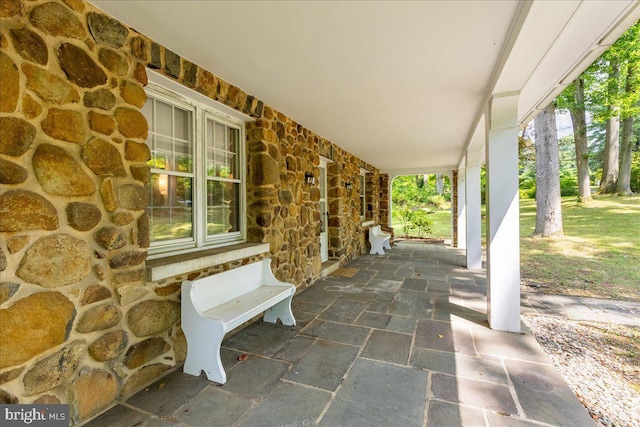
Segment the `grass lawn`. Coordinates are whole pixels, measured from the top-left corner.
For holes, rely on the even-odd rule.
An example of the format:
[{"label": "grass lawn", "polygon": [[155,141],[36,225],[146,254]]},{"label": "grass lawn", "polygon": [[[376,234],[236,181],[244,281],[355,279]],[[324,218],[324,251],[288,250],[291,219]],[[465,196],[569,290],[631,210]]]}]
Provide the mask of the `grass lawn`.
[{"label": "grass lawn", "polygon": [[564,238],[542,239],[531,237],[535,227],[535,200],[527,199],[521,200],[521,261],[522,281],[524,285],[541,285],[545,293],[611,298],[640,302],[640,196],[623,197],[617,196],[596,196],[593,202],[579,205],[574,197],[562,198]]},{"label": "grass lawn", "polygon": [[[432,231],[431,233],[425,234],[420,237],[450,240],[451,238],[451,209],[446,209],[444,210],[440,210],[434,211],[428,215],[428,219],[433,222]],[[395,235],[399,237],[405,237],[405,232],[402,225],[402,221],[398,218],[393,218],[393,227],[395,231]],[[409,233],[409,237],[419,237],[416,229],[412,229]]]}]

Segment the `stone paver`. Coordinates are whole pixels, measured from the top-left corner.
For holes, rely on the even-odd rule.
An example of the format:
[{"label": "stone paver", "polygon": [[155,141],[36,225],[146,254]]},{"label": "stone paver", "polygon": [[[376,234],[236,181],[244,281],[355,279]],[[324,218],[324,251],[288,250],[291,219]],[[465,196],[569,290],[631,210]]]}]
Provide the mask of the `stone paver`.
[{"label": "stone paver", "polygon": [[243,396],[251,398],[260,398],[266,395],[287,371],[288,366],[285,362],[277,361],[273,359],[255,356],[249,356],[248,358],[235,366],[231,371],[227,372],[227,382],[224,386],[225,391],[235,392]]},{"label": "stone paver", "polygon": [[161,416],[166,416],[171,414],[187,402],[210,384],[203,373],[200,377],[189,377],[178,371],[174,371],[160,381],[133,396],[129,401],[130,404],[151,413]]},{"label": "stone paver", "polygon": [[[176,413],[175,417],[183,423],[193,426],[204,426],[212,424],[212,419],[215,413],[215,421],[216,425],[233,425],[242,415],[246,413],[252,408],[253,404],[252,400],[234,393],[229,392],[218,387],[209,387],[201,392],[193,398]],[[226,408],[222,412],[220,408]]]},{"label": "stone paver", "polygon": [[574,396],[568,386],[553,367],[513,360],[506,360],[506,366],[523,409],[528,418],[549,424],[561,426],[584,426],[593,424],[591,418]]},{"label": "stone paver", "polygon": [[332,397],[330,393],[301,386],[294,384],[281,382],[274,389],[252,412],[252,413],[239,424],[243,427],[263,427],[267,419],[272,426],[313,426],[323,410]]},{"label": "stone paver", "polygon": [[436,398],[454,403],[458,403],[495,412],[514,414],[518,413],[516,404],[511,394],[508,386],[501,385],[489,382],[472,380],[455,376],[436,373],[432,375],[431,387],[431,391]]},{"label": "stone paver", "polygon": [[431,400],[429,405],[428,414],[428,420],[427,425],[431,427],[454,427],[458,426],[473,427],[485,427],[482,411],[478,409],[459,405],[454,403],[436,400]]},{"label": "stone paver", "polygon": [[472,355],[476,354],[474,343],[470,330],[465,327],[457,327],[449,322],[422,319],[419,320],[416,333],[415,346],[418,347],[450,352],[457,352]]},{"label": "stone paver", "polygon": [[327,412],[321,421],[320,426],[330,427],[341,426],[359,426],[366,427],[375,426],[400,427],[421,425],[424,413],[427,373],[373,361],[359,359],[354,365],[343,385],[336,395]]},{"label": "stone paver", "polygon": [[[395,426],[408,427],[461,426],[510,427],[595,425],[526,327],[521,334],[491,331],[486,320],[486,277],[484,271],[464,269],[464,251],[437,245],[399,244],[383,256],[364,255],[345,266],[360,269],[352,278],[327,277],[294,296],[292,307],[298,323],[295,328],[258,322],[226,338],[220,353],[229,379],[224,386],[180,372],[180,368],[89,423],[87,427],[118,426],[200,427],[210,425],[231,426]],[[525,294],[522,299],[522,314],[565,316],[573,318],[601,318],[628,323],[639,322],[640,306],[613,301]]]},{"label": "stone paver", "polygon": [[353,345],[362,345],[366,341],[371,329],[358,326],[354,326],[333,322],[318,320],[314,320],[302,333],[307,336]]},{"label": "stone paver", "polygon": [[569,318],[573,320],[586,320],[640,327],[640,303],[602,299],[540,294],[522,294],[522,300],[523,314],[552,316],[556,317]]},{"label": "stone paver", "polygon": [[308,385],[330,391],[335,391],[337,387],[341,384],[343,377],[351,366],[357,355],[358,351],[358,347],[325,341],[317,341],[311,350],[296,363],[286,375],[285,379],[295,382]]},{"label": "stone paver", "polygon": [[393,332],[375,330],[371,335],[360,356],[364,357],[397,364],[406,365],[409,357],[411,348],[412,336]]}]

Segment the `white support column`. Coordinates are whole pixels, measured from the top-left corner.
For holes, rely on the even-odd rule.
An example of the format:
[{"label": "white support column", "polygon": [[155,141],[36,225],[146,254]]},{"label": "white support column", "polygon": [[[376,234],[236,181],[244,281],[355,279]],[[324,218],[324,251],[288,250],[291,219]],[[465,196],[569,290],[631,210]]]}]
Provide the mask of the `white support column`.
[{"label": "white support column", "polygon": [[467,155],[467,164],[465,170],[466,215],[466,254],[467,262],[466,267],[469,269],[477,270],[482,268],[482,243],[481,220],[481,190],[480,167],[479,162],[472,162]]},{"label": "white support column", "polygon": [[467,245],[466,238],[467,240],[466,231],[466,202],[465,183],[466,185],[465,177],[466,169],[463,168],[458,169],[457,182],[457,192],[458,196],[457,201],[457,230],[458,236],[457,241],[459,249],[466,249]]},{"label": "white support column", "polygon": [[493,95],[487,126],[488,131],[486,148],[487,208],[486,222],[487,244],[487,307],[489,324],[492,329],[513,332],[520,332],[520,271],[518,149],[517,108],[519,93]]}]

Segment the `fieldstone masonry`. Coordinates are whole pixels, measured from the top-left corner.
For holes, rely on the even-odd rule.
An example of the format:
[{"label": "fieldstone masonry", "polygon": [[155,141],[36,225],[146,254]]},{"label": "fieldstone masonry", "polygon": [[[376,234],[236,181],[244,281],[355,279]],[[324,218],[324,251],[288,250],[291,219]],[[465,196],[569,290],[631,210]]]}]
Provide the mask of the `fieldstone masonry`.
[{"label": "fieldstone masonry", "polygon": [[[0,261],[0,403],[70,403],[73,425],[86,421],[184,362],[188,345],[180,327],[180,283],[261,260],[264,254],[153,282],[146,281],[145,264],[149,243],[149,220],[146,214],[149,149],[146,142],[148,126],[140,110],[146,102],[147,67],[155,69],[184,85],[255,119],[247,125],[247,241],[269,243],[275,275],[302,288],[321,277],[319,187],[303,182],[306,171],[318,176],[320,155],[328,162],[329,255],[343,263],[366,250],[360,215],[358,180],[361,168],[367,169],[367,220],[385,221],[386,179],[376,169],[241,90],[129,28],[81,0],[1,0],[0,5]],[[354,183],[354,189],[348,192],[345,183]]]}]

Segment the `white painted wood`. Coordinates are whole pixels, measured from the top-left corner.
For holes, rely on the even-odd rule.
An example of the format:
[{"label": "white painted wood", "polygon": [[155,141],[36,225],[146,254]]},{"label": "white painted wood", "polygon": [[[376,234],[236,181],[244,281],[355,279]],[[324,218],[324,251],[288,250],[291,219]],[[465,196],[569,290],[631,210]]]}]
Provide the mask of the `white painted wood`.
[{"label": "white painted wood", "polygon": [[486,156],[487,170],[487,214],[486,218],[487,230],[487,307],[489,323],[492,329],[513,332],[520,332],[520,267],[519,222],[518,161],[517,95],[512,95],[510,101],[503,98],[491,108],[491,115],[496,114],[501,120],[492,121],[488,136]]},{"label": "white painted wood", "polygon": [[319,167],[319,175],[320,205],[320,219],[321,223],[320,242],[321,261],[324,262],[328,261],[329,257],[328,246],[328,211],[327,188],[327,163],[321,159]]},{"label": "white painted wood", "polygon": [[390,239],[391,235],[382,231],[380,225],[369,228],[369,240],[371,247],[370,254],[374,254],[385,255],[384,249],[391,249],[390,243]]},{"label": "white painted wood", "polygon": [[270,268],[271,259],[264,260],[228,271],[192,281],[185,281],[182,285],[182,327],[187,340],[188,350],[183,372],[197,376],[204,370],[209,380],[224,384],[227,380],[220,356],[220,345],[226,333],[263,312],[265,322],[275,323],[279,318],[284,325],[295,326],[296,322],[291,309],[291,301],[296,289],[293,284],[282,282],[275,278]]},{"label": "white painted wood", "polygon": [[458,174],[457,191],[458,195],[457,202],[457,236],[457,247],[460,249],[467,249],[467,232],[466,217],[467,213],[466,198],[466,173],[464,168],[458,170]]},{"label": "white painted wood", "polygon": [[150,260],[146,261],[147,272],[147,276],[150,281],[156,281],[199,270],[212,266],[231,262],[262,254],[268,254],[270,247],[268,243],[244,243],[220,248],[206,249],[199,248],[198,251],[162,258]]},{"label": "white painted wood", "polygon": [[466,216],[465,218],[466,224],[466,268],[475,270],[482,268],[482,252],[481,213],[481,190],[480,167],[477,163],[476,165],[467,164],[465,171]]},{"label": "white painted wood", "polygon": [[291,295],[291,288],[287,286],[261,286],[254,290],[233,298],[226,302],[203,312],[202,316],[208,319],[220,321],[225,325],[225,332],[230,331],[244,322],[246,317],[250,318],[270,308],[277,303]]}]

